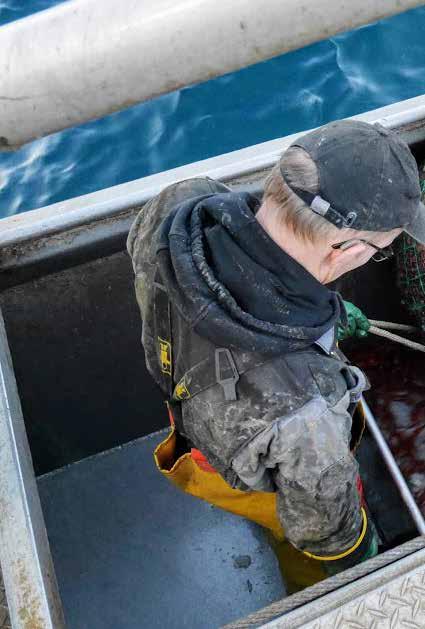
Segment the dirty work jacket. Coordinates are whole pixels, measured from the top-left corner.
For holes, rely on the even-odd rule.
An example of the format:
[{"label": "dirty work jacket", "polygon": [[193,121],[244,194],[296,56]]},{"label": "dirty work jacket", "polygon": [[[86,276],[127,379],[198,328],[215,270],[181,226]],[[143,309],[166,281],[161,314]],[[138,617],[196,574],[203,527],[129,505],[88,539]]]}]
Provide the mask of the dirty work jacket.
[{"label": "dirty work jacket", "polygon": [[[174,398],[181,400],[181,420],[177,428],[191,445],[198,448],[231,487],[246,491],[276,492],[278,516],[287,537],[296,548],[320,555],[335,555],[352,546],[358,538],[362,522],[356,483],[359,469],[351,451],[358,436],[354,434],[350,408],[358,399],[367,382],[360,370],[347,364],[335,347],[336,305],[325,330],[319,324],[308,327],[309,319],[316,314],[307,308],[302,312],[303,295],[287,295],[289,319],[292,306],[303,325],[282,327],[291,338],[269,337],[274,351],[267,352],[267,329],[276,330],[276,322],[263,321],[255,328],[256,318],[244,309],[242,315],[234,295],[226,302],[230,290],[216,277],[201,274],[213,268],[214,251],[208,250],[203,259],[199,248],[205,240],[192,215],[187,234],[177,220],[169,218],[176,208],[187,214],[187,201],[197,197],[221,201],[215,205],[225,213],[222,224],[237,220],[239,208],[246,219],[251,199],[233,194],[223,185],[208,179],[192,179],[168,187],[143,208],[129,233],[128,248],[134,265],[136,293],[143,320],[142,338],[148,370],[168,395],[164,379],[168,358],[172,359]],[[155,285],[167,293],[172,331],[172,346],[167,356],[155,323]],[[217,369],[217,351],[229,350],[232,363],[237,373],[234,395],[220,379]],[[179,258],[180,252],[193,237],[196,247],[189,258]],[[299,269],[299,283],[316,281],[303,269]],[[168,237],[175,256],[161,257],[168,245]],[[255,222],[261,238],[270,238],[261,229]],[[322,333],[310,338],[308,332],[316,329]],[[269,239],[270,254],[278,246]],[[297,263],[290,258],[292,274]],[[247,222],[255,221],[254,214]]]}]

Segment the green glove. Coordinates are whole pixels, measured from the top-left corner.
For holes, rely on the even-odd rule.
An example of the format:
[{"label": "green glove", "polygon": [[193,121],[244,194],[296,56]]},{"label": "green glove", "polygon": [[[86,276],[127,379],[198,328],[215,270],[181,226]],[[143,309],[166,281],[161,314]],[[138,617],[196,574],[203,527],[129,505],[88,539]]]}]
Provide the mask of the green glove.
[{"label": "green glove", "polygon": [[344,326],[340,323],[338,327],[338,340],[341,341],[351,337],[362,338],[366,337],[370,326],[369,320],[367,318],[360,309],[350,302],[344,301],[344,305],[347,313],[348,324]]}]

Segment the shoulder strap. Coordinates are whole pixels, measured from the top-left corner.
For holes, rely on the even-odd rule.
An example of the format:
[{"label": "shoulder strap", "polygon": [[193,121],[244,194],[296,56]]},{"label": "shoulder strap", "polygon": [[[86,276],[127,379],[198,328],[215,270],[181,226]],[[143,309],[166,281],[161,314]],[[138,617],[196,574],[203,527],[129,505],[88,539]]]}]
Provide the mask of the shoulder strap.
[{"label": "shoulder strap", "polygon": [[171,304],[165,287],[161,284],[159,271],[157,269],[154,281],[154,312],[155,342],[157,353],[158,362],[160,367],[162,388],[167,394],[170,399],[173,392],[173,370],[172,337]]},{"label": "shoulder strap", "polygon": [[175,386],[172,399],[176,401],[182,401],[193,397],[215,385],[218,384],[222,387],[225,401],[233,401],[237,399],[236,385],[241,375],[274,359],[275,357],[250,356],[246,354],[236,362],[235,357],[228,348],[216,348],[214,352],[209,356],[192,367],[187,371]]},{"label": "shoulder strap", "polygon": [[169,412],[178,434],[182,435],[184,433],[183,426],[183,422],[180,402],[173,399],[174,381],[173,354],[172,321],[171,303],[166,290],[161,281],[161,276],[157,268],[154,281],[154,324],[155,342],[158,362],[160,367],[161,387],[167,396],[167,405]]},{"label": "shoulder strap", "polygon": [[236,384],[239,379],[240,375],[230,350],[226,348],[217,348],[214,353],[188,370],[174,388],[173,399],[181,401],[191,398],[214,385],[219,384],[222,386],[225,400],[229,401],[233,401],[237,399],[236,388]]}]

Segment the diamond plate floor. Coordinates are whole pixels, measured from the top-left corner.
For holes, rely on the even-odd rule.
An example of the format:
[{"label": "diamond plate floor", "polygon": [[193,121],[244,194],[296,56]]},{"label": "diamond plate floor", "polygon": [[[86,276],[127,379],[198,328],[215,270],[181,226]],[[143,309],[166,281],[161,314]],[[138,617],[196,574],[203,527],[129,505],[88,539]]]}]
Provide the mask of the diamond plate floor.
[{"label": "diamond plate floor", "polygon": [[164,435],[153,435],[39,478],[38,484],[68,629],[139,629],[143,627],[175,629],[187,628],[212,629],[252,612],[283,596],[284,592],[276,560],[259,527],[178,491],[156,471],[151,452]]},{"label": "diamond plate floor", "polygon": [[[350,597],[352,599],[345,603],[342,589],[340,605],[328,613],[320,614],[320,617],[310,622],[305,622],[291,617],[279,619],[264,626],[270,629],[294,629],[298,628],[307,629],[425,629],[425,568],[422,566],[404,575],[394,578],[384,585],[370,592]],[[308,613],[306,608],[304,613]]]}]

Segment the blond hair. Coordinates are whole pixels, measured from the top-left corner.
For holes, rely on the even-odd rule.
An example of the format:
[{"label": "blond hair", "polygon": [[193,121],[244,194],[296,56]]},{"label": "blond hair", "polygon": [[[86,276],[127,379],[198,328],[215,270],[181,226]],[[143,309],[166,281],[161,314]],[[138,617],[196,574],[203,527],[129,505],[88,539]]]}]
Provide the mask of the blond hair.
[{"label": "blond hair", "polygon": [[371,240],[378,236],[382,235],[383,231],[373,231],[355,230],[351,228],[344,228],[340,229],[316,213],[297,196],[288,185],[282,175],[281,167],[284,171],[288,182],[295,187],[313,193],[319,193],[319,174],[315,163],[304,149],[300,147],[289,147],[271,171],[265,182],[263,202],[271,201],[271,205],[277,212],[278,223],[288,226],[295,235],[313,243],[334,241],[347,239],[364,238]]},{"label": "blond hair", "polygon": [[309,207],[293,192],[284,179],[281,172],[282,166],[289,183],[294,187],[314,193],[319,192],[319,177],[316,165],[305,150],[299,147],[290,147],[282,156],[280,160],[271,171],[265,182],[263,201],[269,200],[278,208],[280,220],[291,228],[295,235],[314,242],[331,238],[339,234],[340,230],[315,212]]}]

